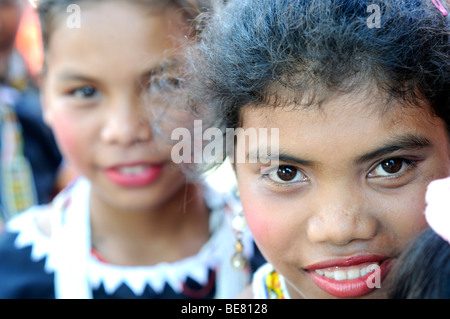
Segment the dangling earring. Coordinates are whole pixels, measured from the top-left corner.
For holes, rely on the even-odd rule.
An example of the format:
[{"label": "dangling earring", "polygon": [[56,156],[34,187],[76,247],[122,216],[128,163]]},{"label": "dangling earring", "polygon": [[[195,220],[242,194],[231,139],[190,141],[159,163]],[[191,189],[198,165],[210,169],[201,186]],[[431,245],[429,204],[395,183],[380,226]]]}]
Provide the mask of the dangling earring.
[{"label": "dangling earring", "polygon": [[238,270],[242,270],[246,268],[248,264],[248,261],[243,252],[242,234],[247,226],[246,221],[242,211],[234,215],[231,222],[231,225],[236,234],[235,251],[231,259],[231,263],[233,267]]}]

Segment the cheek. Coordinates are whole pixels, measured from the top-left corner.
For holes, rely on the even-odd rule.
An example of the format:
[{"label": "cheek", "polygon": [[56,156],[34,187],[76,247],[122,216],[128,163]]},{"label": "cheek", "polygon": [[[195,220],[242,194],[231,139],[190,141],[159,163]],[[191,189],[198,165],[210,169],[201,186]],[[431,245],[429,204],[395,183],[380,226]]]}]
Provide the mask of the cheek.
[{"label": "cheek", "polygon": [[247,223],[256,243],[263,254],[267,259],[271,260],[280,252],[281,252],[285,242],[289,241],[288,234],[289,232],[279,218],[279,208],[275,207],[269,200],[264,200],[260,197],[252,196],[246,196],[247,194],[241,192],[241,196],[243,208]]},{"label": "cheek", "polygon": [[65,159],[70,162],[75,164],[76,166],[80,166],[80,154],[87,151],[87,146],[89,145],[89,141],[87,144],[80,142],[80,138],[82,135],[80,134],[81,130],[75,125],[75,121],[68,116],[61,114],[54,114],[51,126],[60,149]]},{"label": "cheek", "polygon": [[398,197],[378,201],[377,206],[380,210],[380,219],[383,224],[384,228],[388,230],[398,242],[400,246],[404,246],[421,231],[427,226],[424,214],[425,207],[424,196],[425,189],[420,188],[411,194],[405,194],[405,196],[396,196]]},{"label": "cheek", "polygon": [[408,237],[414,236],[419,232],[423,230],[427,225],[424,213],[426,205],[425,206],[424,197],[425,191],[422,191],[423,195],[414,199],[409,201],[405,201],[402,207],[404,211],[401,215],[402,219],[401,221],[396,223],[397,224],[401,234],[406,233]]},{"label": "cheek", "polygon": [[248,225],[254,237],[257,242],[262,244],[267,236],[269,231],[268,222],[265,218],[262,217],[264,213],[255,205],[249,204],[243,205],[245,217]]}]

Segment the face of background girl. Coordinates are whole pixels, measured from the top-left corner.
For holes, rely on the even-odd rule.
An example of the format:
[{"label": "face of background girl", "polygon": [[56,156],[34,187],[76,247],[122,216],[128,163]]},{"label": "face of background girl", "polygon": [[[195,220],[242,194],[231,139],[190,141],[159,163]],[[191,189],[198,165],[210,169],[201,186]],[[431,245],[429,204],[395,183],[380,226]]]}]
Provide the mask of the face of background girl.
[{"label": "face of background girl", "polygon": [[158,73],[161,61],[175,57],[181,50],[179,40],[184,38],[181,16],[172,8],[163,13],[151,13],[143,6],[120,1],[91,3],[81,7],[81,28],[66,28],[64,13],[52,33],[46,58],[47,68],[43,84],[43,103],[46,122],[52,127],[65,158],[83,175],[91,181],[93,186],[93,195],[114,206],[134,210],[154,208],[165,201],[186,182],[180,171],[170,160],[170,152],[164,152],[157,148],[156,138],[149,123],[149,108],[154,110],[162,106],[157,104],[147,104],[149,74]]},{"label": "face of background girl", "polygon": [[[280,166],[271,167],[266,164],[236,163],[236,169],[240,193],[246,218],[256,241],[265,256],[286,278],[291,296],[296,298],[363,297],[385,297],[389,284],[388,266],[399,254],[409,240],[425,227],[424,212],[424,195],[427,185],[431,180],[447,176],[449,172],[449,144],[444,122],[430,115],[427,108],[392,107],[384,113],[378,110],[384,106],[374,99],[354,95],[337,97],[326,103],[321,110],[313,107],[308,110],[273,108],[245,108],[241,115],[243,128],[280,128]],[[368,290],[367,277],[363,277],[366,268],[373,264],[379,265],[380,289]],[[336,280],[345,278],[355,278],[351,280]]]}]

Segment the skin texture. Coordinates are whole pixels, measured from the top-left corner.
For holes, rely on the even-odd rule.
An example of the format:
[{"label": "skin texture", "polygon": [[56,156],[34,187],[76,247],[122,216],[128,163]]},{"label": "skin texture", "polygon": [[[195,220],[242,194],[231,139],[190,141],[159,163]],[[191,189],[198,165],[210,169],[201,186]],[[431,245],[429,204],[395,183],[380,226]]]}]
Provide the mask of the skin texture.
[{"label": "skin texture", "polygon": [[[266,258],[286,279],[289,292],[292,298],[331,298],[335,297],[316,286],[306,274],[306,266],[335,259],[367,255],[382,255],[394,260],[414,236],[427,225],[423,216],[425,190],[430,181],[447,176],[449,172],[449,143],[444,121],[431,115],[427,106],[415,107],[403,107],[391,102],[386,111],[379,94],[367,92],[333,97],[320,107],[300,108],[245,107],[241,113],[242,128],[279,128],[280,165],[285,171],[280,171],[279,166],[259,163],[236,163],[236,171],[245,217],[259,247]],[[389,273],[379,288],[361,297],[364,298],[385,298],[391,280]],[[385,165],[391,159],[395,165],[390,168]]]},{"label": "skin texture", "polygon": [[[93,245],[111,263],[131,265],[152,264],[162,260],[174,261],[197,252],[208,237],[208,214],[199,187],[188,184],[180,168],[170,161],[170,151],[161,147],[151,125],[151,115],[160,114],[166,106],[150,98],[159,88],[152,88],[150,74],[157,74],[163,61],[177,58],[183,51],[183,43],[186,27],[176,9],[170,8],[164,11],[151,11],[140,5],[130,4],[125,1],[83,3],[81,28],[66,28],[63,17],[51,35],[46,58],[46,71],[43,81],[42,94],[45,120],[52,128],[65,158],[76,170],[89,179],[92,185],[90,199]],[[119,166],[136,164],[152,165],[160,167],[156,179],[142,185],[124,186],[112,181],[106,170]]]}]

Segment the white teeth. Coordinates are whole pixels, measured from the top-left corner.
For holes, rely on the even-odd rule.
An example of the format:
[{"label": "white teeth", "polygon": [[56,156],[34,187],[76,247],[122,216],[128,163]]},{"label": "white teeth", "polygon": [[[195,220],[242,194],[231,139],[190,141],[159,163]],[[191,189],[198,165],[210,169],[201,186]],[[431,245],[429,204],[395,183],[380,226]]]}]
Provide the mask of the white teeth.
[{"label": "white teeth", "polygon": [[134,175],[142,173],[148,167],[143,165],[138,165],[136,166],[124,166],[119,168],[119,171],[123,174],[130,175]]},{"label": "white teeth", "polygon": [[360,269],[360,276],[364,276],[368,273],[367,268],[367,267]]},{"label": "white teeth", "polygon": [[347,272],[347,279],[353,279],[357,278],[361,276],[361,271],[357,269],[353,269]]},{"label": "white teeth", "polygon": [[343,271],[335,271],[334,274],[334,279],[337,280],[346,280],[347,278],[347,272]]},{"label": "white teeth", "polygon": [[367,267],[367,271],[368,273],[376,270],[380,267],[379,266],[378,264],[372,264]]},{"label": "white teeth", "polygon": [[334,271],[315,270],[316,273],[320,275],[325,277],[330,278],[341,281],[344,280],[354,279],[365,276],[366,275],[371,272],[376,270],[379,269],[379,265],[375,263],[376,264],[370,264],[369,266],[361,268],[354,268],[348,271],[340,270],[338,270],[338,268]]}]

